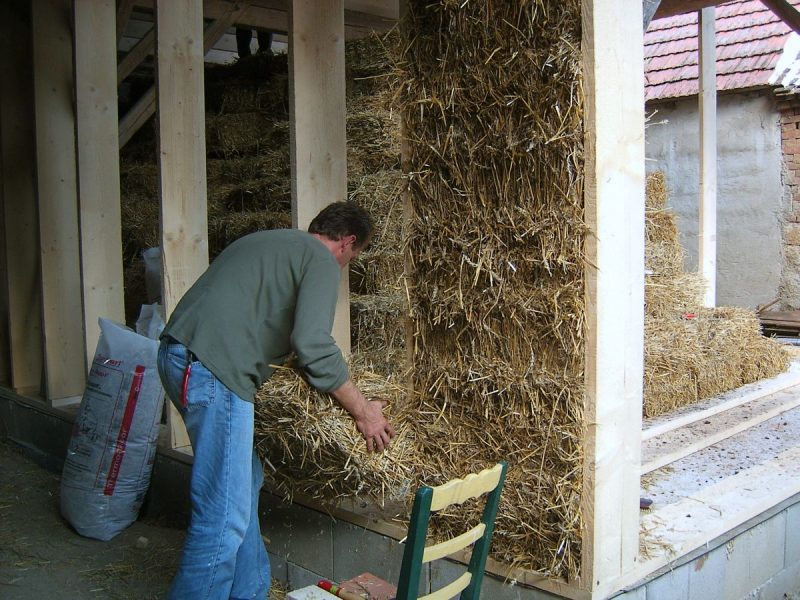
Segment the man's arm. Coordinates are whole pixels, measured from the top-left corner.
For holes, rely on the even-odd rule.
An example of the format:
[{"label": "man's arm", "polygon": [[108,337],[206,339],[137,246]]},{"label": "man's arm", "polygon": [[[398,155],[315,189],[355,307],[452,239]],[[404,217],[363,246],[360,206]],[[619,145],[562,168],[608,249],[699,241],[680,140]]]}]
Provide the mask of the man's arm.
[{"label": "man's arm", "polygon": [[395,430],[382,414],[382,410],[386,403],[378,400],[368,400],[353,382],[352,379],[348,379],[345,383],[330,393],[334,398],[351,416],[354,420],[357,428],[366,441],[368,452],[379,452],[389,447],[391,439],[395,436]]}]

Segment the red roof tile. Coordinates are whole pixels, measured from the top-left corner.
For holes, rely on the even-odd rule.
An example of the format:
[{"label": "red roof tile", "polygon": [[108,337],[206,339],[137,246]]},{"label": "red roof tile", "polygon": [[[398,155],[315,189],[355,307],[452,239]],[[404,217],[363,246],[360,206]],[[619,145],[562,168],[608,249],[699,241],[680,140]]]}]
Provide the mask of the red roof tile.
[{"label": "red roof tile", "polygon": [[[758,0],[737,0],[716,7],[717,83],[718,91],[768,86],[792,30]],[[697,94],[698,59],[697,16],[696,12],[652,21],[645,34],[645,100],[677,97]],[[796,7],[800,7],[800,0],[790,0]]]}]

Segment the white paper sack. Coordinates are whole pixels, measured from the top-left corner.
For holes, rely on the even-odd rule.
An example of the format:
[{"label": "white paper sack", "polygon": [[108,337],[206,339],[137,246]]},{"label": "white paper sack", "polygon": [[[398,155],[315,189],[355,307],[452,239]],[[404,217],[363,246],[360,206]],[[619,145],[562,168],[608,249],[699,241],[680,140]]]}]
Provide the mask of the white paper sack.
[{"label": "white paper sack", "polygon": [[64,465],[61,486],[61,513],[80,535],[108,541],[135,521],[149,484],[155,452],[164,395],[156,367],[158,341],[144,337],[117,323],[100,318],[101,334],[78,414],[75,421]]}]

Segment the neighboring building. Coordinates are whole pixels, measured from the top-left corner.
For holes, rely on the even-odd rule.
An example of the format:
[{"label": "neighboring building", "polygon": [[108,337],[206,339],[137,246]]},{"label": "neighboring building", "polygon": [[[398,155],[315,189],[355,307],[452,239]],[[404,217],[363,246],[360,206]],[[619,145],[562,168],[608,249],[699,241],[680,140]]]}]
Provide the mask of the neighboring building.
[{"label": "neighboring building", "polygon": [[[752,307],[780,298],[778,308],[800,308],[800,119],[800,37],[758,0],[739,0],[716,7],[716,23],[718,195],[717,200],[717,305]],[[645,34],[645,94],[650,121],[646,131],[647,171],[664,170],[670,190],[670,205],[677,215],[688,269],[697,270],[699,205],[698,14],[692,13],[652,21]]]}]

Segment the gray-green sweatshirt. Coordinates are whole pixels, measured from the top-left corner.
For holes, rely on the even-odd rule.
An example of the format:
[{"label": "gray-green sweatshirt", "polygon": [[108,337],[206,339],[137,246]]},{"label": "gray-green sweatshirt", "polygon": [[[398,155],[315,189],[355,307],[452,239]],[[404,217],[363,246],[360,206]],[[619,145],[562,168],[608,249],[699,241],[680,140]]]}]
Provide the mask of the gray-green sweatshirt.
[{"label": "gray-green sweatshirt", "polygon": [[331,334],[340,277],[340,267],[329,249],[311,234],[297,230],[272,230],[254,233],[243,237],[228,246],[212,263],[208,269],[184,295],[171,315],[162,337],[169,336],[182,343],[224,384],[244,400],[253,401],[257,389],[274,371],[273,365],[280,365],[291,351],[295,352],[311,384],[322,391],[332,391],[347,381],[349,376],[346,364]]}]

